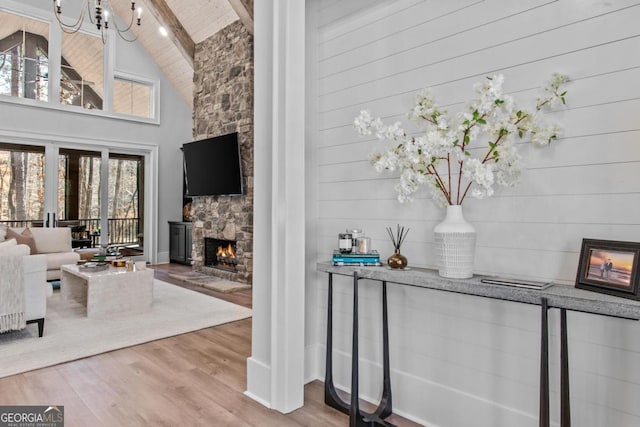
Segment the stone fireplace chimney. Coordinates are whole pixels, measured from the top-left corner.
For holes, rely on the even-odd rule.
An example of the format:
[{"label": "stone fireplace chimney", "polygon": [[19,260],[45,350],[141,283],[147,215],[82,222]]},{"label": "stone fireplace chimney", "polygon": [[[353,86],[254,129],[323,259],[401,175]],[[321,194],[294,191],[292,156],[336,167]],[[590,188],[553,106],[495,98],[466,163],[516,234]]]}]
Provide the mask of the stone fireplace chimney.
[{"label": "stone fireplace chimney", "polygon": [[[240,21],[236,21],[206,40],[196,45],[194,61],[194,115],[193,136],[195,140],[237,132],[242,164],[244,194],[239,196],[209,196],[192,198],[192,233],[193,246],[192,257],[194,270],[233,281],[252,284],[253,238],[253,105],[253,37]],[[209,266],[205,261],[205,238],[231,241],[235,241],[236,271]]]}]

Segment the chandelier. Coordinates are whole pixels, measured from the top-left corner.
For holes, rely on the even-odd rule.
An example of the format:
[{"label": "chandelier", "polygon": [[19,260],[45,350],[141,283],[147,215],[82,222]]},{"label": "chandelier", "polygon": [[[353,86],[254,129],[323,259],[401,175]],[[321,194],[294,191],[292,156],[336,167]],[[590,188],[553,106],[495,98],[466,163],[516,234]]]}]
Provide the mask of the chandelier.
[{"label": "chandelier", "polygon": [[63,32],[70,34],[78,32],[82,27],[85,17],[88,16],[92,24],[94,24],[101,34],[103,45],[106,41],[106,33],[110,28],[114,28],[118,35],[124,40],[128,42],[133,42],[137,40],[137,36],[131,30],[134,22],[140,27],[141,21],[142,7],[136,8],[135,1],[131,0],[131,7],[130,20],[128,24],[125,28],[120,28],[108,0],[83,0],[78,18],[74,23],[70,24],[63,22],[62,17],[62,0],[53,0],[54,14]]}]

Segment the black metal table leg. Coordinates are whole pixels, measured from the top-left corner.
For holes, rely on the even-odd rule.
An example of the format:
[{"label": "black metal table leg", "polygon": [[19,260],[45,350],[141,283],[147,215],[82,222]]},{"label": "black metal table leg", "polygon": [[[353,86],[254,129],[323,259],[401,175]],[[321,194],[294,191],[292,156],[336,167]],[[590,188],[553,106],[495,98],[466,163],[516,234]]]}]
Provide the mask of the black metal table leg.
[{"label": "black metal table leg", "polygon": [[326,404],[346,414],[349,414],[349,405],[339,397],[335,389],[332,373],[332,310],[333,288],[333,274],[329,272],[328,287],[328,298],[327,321],[327,332],[326,355],[325,380],[325,404]]},{"label": "black metal table leg", "polygon": [[349,403],[342,400],[338,395],[335,389],[332,373],[332,321],[333,275],[329,273],[327,321],[327,334],[325,380],[325,403],[330,406],[350,416],[350,426],[394,426],[383,419],[392,414],[392,405],[389,358],[388,326],[387,291],[386,281],[382,281],[383,349],[383,391],[381,400],[374,413],[368,413],[359,409],[359,374],[358,313],[358,274],[354,271],[353,280],[353,316],[351,398]]},{"label": "black metal table leg", "polygon": [[560,406],[561,410],[560,418],[560,427],[571,427],[570,404],[569,364],[568,351],[567,313],[565,308],[560,309],[560,315],[561,355],[561,402]]},{"label": "black metal table leg", "polygon": [[359,346],[358,339],[359,335],[358,330],[358,276],[357,272],[354,272],[353,283],[353,315],[352,338],[352,364],[351,387],[350,412],[350,427],[355,427],[361,425],[362,419],[362,415],[359,408]]},{"label": "black metal table leg", "polygon": [[539,427],[549,427],[549,375],[548,342],[548,303],[546,298],[541,298],[541,344],[540,367],[540,388]]},{"label": "black metal table leg", "polygon": [[383,343],[383,390],[381,400],[375,415],[382,419],[388,417],[392,412],[392,399],[390,375],[389,350],[388,320],[387,299],[387,281],[382,281],[382,297]]}]

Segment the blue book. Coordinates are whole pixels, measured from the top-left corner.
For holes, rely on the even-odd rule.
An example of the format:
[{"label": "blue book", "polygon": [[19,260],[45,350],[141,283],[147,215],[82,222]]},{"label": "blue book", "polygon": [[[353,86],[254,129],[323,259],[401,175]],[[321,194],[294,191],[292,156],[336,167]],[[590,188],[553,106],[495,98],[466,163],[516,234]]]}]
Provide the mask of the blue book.
[{"label": "blue book", "polygon": [[342,253],[337,250],[334,250],[333,255],[334,257],[347,258],[378,258],[379,260],[379,254],[378,252],[374,250],[370,252],[366,253],[361,253],[353,251],[354,252],[346,253]]},{"label": "blue book", "polygon": [[333,256],[332,261],[337,262],[353,263],[370,262],[380,262],[380,258],[378,257],[363,257],[359,258],[353,257],[348,258],[336,256]]},{"label": "blue book", "polygon": [[367,262],[361,261],[351,261],[347,262],[341,261],[337,261],[333,260],[331,265],[338,266],[381,266],[382,264],[378,261],[365,261]]}]

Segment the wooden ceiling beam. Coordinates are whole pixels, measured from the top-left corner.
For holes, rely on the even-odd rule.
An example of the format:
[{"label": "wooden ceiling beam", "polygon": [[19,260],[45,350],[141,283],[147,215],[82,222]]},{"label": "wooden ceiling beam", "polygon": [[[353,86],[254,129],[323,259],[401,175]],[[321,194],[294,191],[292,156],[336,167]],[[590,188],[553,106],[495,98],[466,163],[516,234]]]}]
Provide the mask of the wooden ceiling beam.
[{"label": "wooden ceiling beam", "polygon": [[245,26],[250,34],[254,34],[254,28],[253,11],[248,8],[246,1],[240,0],[227,0],[239,17],[241,21]]},{"label": "wooden ceiling beam", "polygon": [[195,51],[195,43],[185,29],[168,5],[165,0],[147,0],[146,3],[150,12],[161,25],[164,26],[168,33],[168,36],[188,62],[192,70],[193,68],[194,57]]}]

